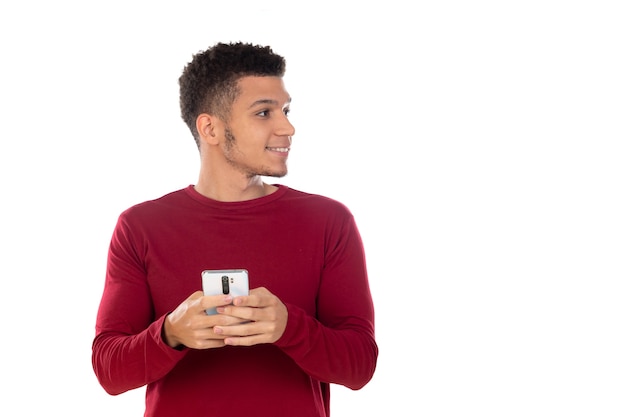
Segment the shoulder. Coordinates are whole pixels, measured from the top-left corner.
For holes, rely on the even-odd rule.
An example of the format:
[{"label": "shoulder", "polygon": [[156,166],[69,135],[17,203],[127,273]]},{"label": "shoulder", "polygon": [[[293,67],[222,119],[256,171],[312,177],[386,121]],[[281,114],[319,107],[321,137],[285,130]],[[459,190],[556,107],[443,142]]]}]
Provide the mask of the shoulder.
[{"label": "shoulder", "polygon": [[144,201],[131,206],[122,212],[120,216],[122,218],[151,218],[166,215],[173,210],[181,207],[181,203],[188,199],[187,194],[187,189],[183,188],[175,191],[170,192],[157,198]]},{"label": "shoulder", "polygon": [[288,188],[281,200],[290,208],[296,210],[303,216],[312,216],[318,218],[338,218],[347,219],[352,218],[352,214],[349,208],[342,202],[324,195],[307,192],[291,188]]},{"label": "shoulder", "polygon": [[293,202],[298,202],[316,207],[331,208],[341,210],[348,210],[347,206],[341,202],[335,199],[319,194],[307,192],[284,186],[280,186],[288,189],[285,193],[285,198]]}]

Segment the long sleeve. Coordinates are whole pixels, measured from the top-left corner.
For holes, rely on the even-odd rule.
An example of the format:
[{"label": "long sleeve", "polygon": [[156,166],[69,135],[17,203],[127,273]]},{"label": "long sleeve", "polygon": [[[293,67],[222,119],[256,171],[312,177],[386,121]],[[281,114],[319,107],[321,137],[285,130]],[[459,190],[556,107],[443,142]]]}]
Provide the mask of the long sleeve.
[{"label": "long sleeve", "polygon": [[92,364],[97,378],[106,391],[111,394],[117,394],[145,385],[164,377],[186,353],[171,348],[164,343],[161,332],[165,315],[154,321],[152,303],[144,265],[140,253],[141,249],[134,246],[123,216],[121,216],[112,238],[109,251],[104,292],[99,309],[96,327],[96,335],[93,344]]},{"label": "long sleeve", "polygon": [[361,238],[351,215],[339,228],[329,231],[326,238],[326,262],[323,269],[317,300],[317,317],[312,317],[297,306],[289,305],[289,320],[285,332],[277,344],[309,374],[320,381],[340,384],[356,390],[362,387],[373,377],[377,361],[378,351],[374,331],[374,310],[367,277],[366,265]]}]

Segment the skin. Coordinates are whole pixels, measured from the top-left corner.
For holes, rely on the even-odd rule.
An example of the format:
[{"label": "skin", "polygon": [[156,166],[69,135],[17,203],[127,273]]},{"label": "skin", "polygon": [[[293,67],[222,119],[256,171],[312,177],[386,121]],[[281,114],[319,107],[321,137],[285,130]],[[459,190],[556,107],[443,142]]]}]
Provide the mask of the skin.
[{"label": "skin", "polygon": [[[287,174],[287,160],[292,137],[296,132],[287,117],[291,100],[280,77],[242,77],[238,82],[240,93],[232,105],[229,120],[223,120],[214,115],[200,114],[195,121],[200,137],[200,152],[201,162],[199,178],[195,188],[199,193],[214,200],[227,202],[244,201],[268,195],[276,191],[276,187],[263,182],[261,176],[281,177]],[[251,289],[248,296],[233,297],[221,295],[213,296],[204,296],[202,291],[194,292],[167,316],[164,326],[164,339],[170,347],[186,346],[197,349],[217,348],[227,345],[249,346],[264,343],[273,343],[281,337],[286,327],[288,312],[281,300],[264,287]],[[206,315],[205,309],[217,306],[218,315]]]}]

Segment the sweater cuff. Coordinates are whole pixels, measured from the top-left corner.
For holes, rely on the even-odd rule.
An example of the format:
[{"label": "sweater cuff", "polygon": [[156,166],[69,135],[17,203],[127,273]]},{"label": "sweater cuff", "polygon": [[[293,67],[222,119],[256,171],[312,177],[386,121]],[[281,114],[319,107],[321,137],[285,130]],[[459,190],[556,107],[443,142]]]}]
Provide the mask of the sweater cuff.
[{"label": "sweater cuff", "polygon": [[154,347],[157,348],[172,359],[179,359],[185,356],[186,352],[188,349],[186,346],[182,345],[173,348],[166,343],[164,336],[164,327],[165,321],[169,313],[167,313],[151,324],[149,331],[150,337],[154,343]]},{"label": "sweater cuff", "polygon": [[311,319],[303,309],[291,304],[286,304],[288,312],[288,318],[285,330],[282,335],[274,344],[285,351],[303,349],[308,349],[309,345],[307,338],[308,331],[301,331],[310,325],[306,322]]}]

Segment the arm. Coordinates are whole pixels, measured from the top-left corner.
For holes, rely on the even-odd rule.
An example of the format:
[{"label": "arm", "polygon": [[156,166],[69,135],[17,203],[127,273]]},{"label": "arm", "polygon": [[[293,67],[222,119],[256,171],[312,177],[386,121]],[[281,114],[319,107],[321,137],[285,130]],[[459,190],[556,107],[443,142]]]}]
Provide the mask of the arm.
[{"label": "arm", "polygon": [[153,323],[144,331],[135,335],[130,335],[111,331],[101,332],[96,335],[92,348],[92,363],[94,371],[98,380],[107,393],[115,395],[143,386],[166,375],[185,354],[185,350],[181,351],[170,348],[163,342],[161,331],[165,317],[163,317]]},{"label": "arm", "polygon": [[375,340],[374,323],[374,309],[368,281],[364,251],[360,235],[351,215],[340,227],[329,232],[325,265],[317,298],[317,317],[312,317],[296,306],[288,306],[289,318],[284,334],[277,344],[299,364],[306,372],[320,381],[340,384],[353,389],[361,389],[372,377],[377,363],[378,347]]},{"label": "arm", "polygon": [[[231,303],[232,298],[224,295],[204,296],[202,291],[193,291],[193,282],[188,289],[177,285],[176,291],[162,289],[163,281],[171,282],[170,272],[154,267],[155,261],[146,255],[147,251],[142,232],[132,233],[125,220],[125,216],[121,216],[112,238],[109,253],[104,291],[98,313],[92,358],[93,368],[100,383],[110,394],[118,394],[156,381],[168,374],[189,351],[184,347],[198,349],[219,348],[225,345],[223,336],[213,333],[213,327],[217,324],[225,326],[239,322],[238,318],[221,315],[209,316],[205,313],[206,309]],[[155,314],[155,301],[154,297],[158,297],[161,303],[160,312]],[[150,274],[159,278],[147,279]]]},{"label": "arm", "polygon": [[105,284],[96,322],[96,334],[92,347],[92,363],[94,371],[100,383],[107,392],[114,395],[139,387],[163,377],[183,358],[186,352],[173,349],[164,342],[162,331],[166,315],[154,319],[151,299],[141,252],[134,243],[129,229],[121,216],[114,232],[109,249]]},{"label": "arm", "polygon": [[218,311],[253,321],[239,326],[216,327],[214,331],[226,336],[225,343],[233,345],[252,345],[260,343],[274,343],[290,356],[307,373],[320,381],[340,384],[353,389],[360,389],[372,378],[377,361],[378,349],[374,335],[374,311],[367,276],[361,239],[354,223],[351,218],[330,240],[334,242],[327,256],[327,260],[317,297],[317,317],[313,317],[299,306],[283,303],[264,287],[251,290],[250,296],[236,298],[233,306],[221,307]]}]

